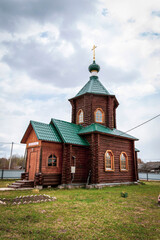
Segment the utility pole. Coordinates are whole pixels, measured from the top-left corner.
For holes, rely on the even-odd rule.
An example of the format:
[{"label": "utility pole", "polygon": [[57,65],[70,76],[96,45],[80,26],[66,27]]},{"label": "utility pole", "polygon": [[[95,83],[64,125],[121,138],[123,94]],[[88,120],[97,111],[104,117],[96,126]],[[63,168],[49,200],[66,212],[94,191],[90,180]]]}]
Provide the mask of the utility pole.
[{"label": "utility pole", "polygon": [[11,146],[11,150],[9,163],[9,170],[10,170],[12,158],[13,146],[14,143],[12,142]]}]

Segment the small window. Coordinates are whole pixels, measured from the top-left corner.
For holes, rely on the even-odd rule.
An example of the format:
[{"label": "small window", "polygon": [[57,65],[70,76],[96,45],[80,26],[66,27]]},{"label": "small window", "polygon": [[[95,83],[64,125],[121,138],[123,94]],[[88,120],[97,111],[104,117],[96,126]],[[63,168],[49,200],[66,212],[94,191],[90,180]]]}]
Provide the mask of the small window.
[{"label": "small window", "polygon": [[123,171],[127,171],[128,169],[128,157],[126,153],[124,152],[122,152],[120,156],[120,170]]},{"label": "small window", "polygon": [[57,157],[53,154],[49,156],[48,159],[48,166],[55,166],[56,168],[57,164]]},{"label": "small window", "polygon": [[78,122],[79,124],[84,122],[84,115],[83,110],[80,109],[78,112],[77,117],[78,115]]},{"label": "small window", "polygon": [[114,171],[114,156],[111,150],[107,150],[105,154],[105,171]]},{"label": "small window", "polygon": [[102,123],[104,122],[104,113],[102,109],[98,108],[97,110],[96,108],[95,115],[95,122]]}]

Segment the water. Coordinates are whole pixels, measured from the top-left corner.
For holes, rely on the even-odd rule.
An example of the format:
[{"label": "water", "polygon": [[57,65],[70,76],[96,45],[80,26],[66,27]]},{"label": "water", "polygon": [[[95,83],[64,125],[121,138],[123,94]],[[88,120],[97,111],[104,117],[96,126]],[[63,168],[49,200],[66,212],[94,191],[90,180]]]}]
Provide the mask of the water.
[{"label": "water", "polygon": [[0,178],[3,179],[20,179],[21,177],[21,173],[23,173],[26,171],[24,170],[6,170],[6,169],[2,171],[0,168]]},{"label": "water", "polygon": [[[148,173],[148,180],[160,180],[160,174],[154,173]],[[140,173],[138,174],[139,176],[140,181],[141,179],[146,180],[147,180],[147,173]]]}]

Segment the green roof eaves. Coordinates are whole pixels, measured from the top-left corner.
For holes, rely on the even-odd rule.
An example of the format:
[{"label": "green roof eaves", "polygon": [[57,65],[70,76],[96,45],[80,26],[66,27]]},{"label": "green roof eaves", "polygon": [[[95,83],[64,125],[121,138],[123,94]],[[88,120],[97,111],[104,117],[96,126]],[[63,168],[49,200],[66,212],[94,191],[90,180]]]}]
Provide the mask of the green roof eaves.
[{"label": "green roof eaves", "polygon": [[79,132],[80,136],[81,134],[85,134],[93,132],[97,132],[104,133],[111,135],[113,135],[119,137],[127,138],[135,140],[139,140],[138,139],[130,135],[118,130],[114,128],[113,130],[100,124],[94,123],[80,130]]},{"label": "green roof eaves", "polygon": [[135,147],[135,152],[140,152],[140,150],[136,148]]}]

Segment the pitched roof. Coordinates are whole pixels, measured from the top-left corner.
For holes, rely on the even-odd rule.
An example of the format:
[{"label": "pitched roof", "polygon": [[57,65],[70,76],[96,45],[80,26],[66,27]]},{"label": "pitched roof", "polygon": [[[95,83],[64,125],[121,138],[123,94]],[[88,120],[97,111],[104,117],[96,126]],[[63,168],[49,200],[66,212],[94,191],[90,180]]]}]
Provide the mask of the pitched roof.
[{"label": "pitched roof", "polygon": [[78,93],[76,96],[77,97],[86,93],[92,93],[97,94],[110,95],[109,93],[99,80],[97,76],[91,76],[90,79],[85,85]]},{"label": "pitched roof", "polygon": [[51,119],[51,121],[57,130],[63,141],[65,143],[75,144],[80,145],[89,146],[89,144],[83,137],[78,135],[78,134],[82,127],[73,123],[71,123],[64,121],[55,119]]},{"label": "pitched roof", "polygon": [[23,143],[25,143],[32,129],[33,128],[35,132],[38,139],[39,140],[49,141],[63,143],[61,142],[67,143],[85,146],[89,146],[89,144],[86,139],[81,135],[85,134],[84,135],[88,133],[97,132],[103,133],[114,136],[130,139],[134,140],[138,140],[138,139],[130,135],[116,129],[111,129],[104,126],[100,124],[94,123],[86,127],[85,127],[64,121],[55,119],[51,119],[51,120],[50,124],[47,124],[34,121],[30,121],[29,127],[27,129],[21,141]]},{"label": "pitched roof", "polygon": [[33,128],[36,134],[38,139],[41,140],[51,141],[58,142],[62,142],[62,141],[55,127],[51,124],[47,124],[34,121],[30,121]]},{"label": "pitched roof", "polygon": [[138,139],[130,135],[116,129],[115,128],[113,129],[108,128],[100,124],[94,123],[86,127],[81,129],[79,132],[80,136],[81,134],[85,134],[93,132],[99,132],[107,134],[112,135],[119,137],[126,138],[134,140],[138,140]]},{"label": "pitched roof", "polygon": [[62,142],[62,141],[55,127],[51,124],[47,124],[39,122],[34,121],[30,121],[30,123],[21,141],[21,143],[26,143],[26,141],[29,135],[33,128],[33,131],[34,129],[36,135],[38,139],[38,140],[42,140],[56,142]]}]

